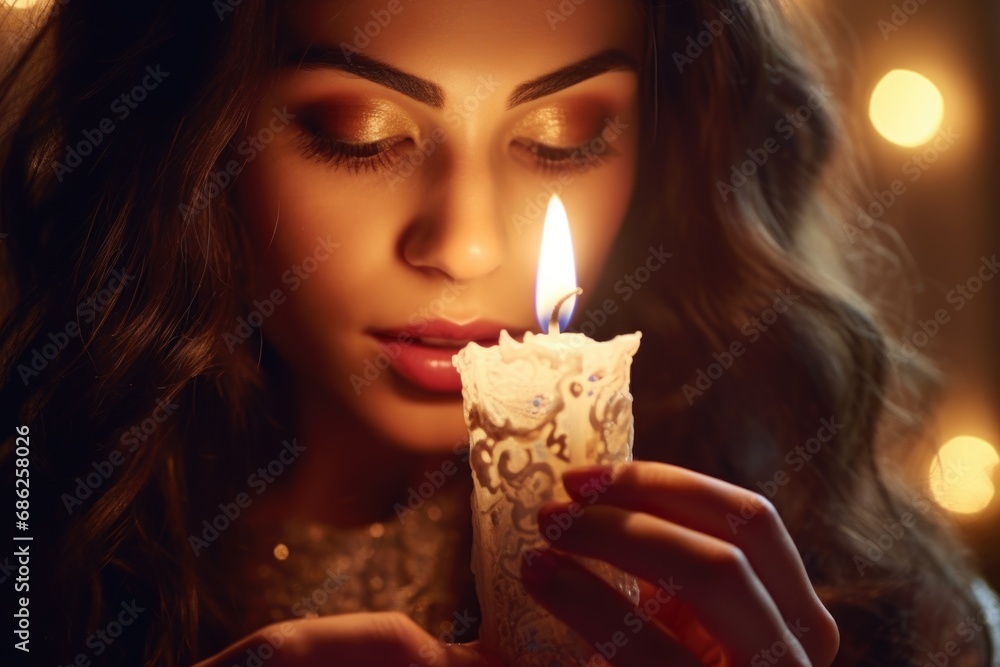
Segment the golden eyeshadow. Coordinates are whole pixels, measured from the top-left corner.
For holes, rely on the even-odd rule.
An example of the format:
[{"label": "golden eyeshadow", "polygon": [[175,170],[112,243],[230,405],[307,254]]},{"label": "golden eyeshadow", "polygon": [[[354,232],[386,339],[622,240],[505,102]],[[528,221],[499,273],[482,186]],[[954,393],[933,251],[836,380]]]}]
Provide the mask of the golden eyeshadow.
[{"label": "golden eyeshadow", "polygon": [[521,120],[515,128],[515,134],[540,143],[556,146],[570,146],[583,143],[593,138],[594,132],[599,130],[600,123],[595,119],[593,111],[577,113],[561,107],[543,107],[532,111]]},{"label": "golden eyeshadow", "polygon": [[315,117],[330,134],[341,140],[353,143],[374,143],[395,136],[413,134],[417,132],[417,128],[408,117],[395,107],[387,103],[372,102],[359,104],[349,103],[326,106],[315,112]]}]

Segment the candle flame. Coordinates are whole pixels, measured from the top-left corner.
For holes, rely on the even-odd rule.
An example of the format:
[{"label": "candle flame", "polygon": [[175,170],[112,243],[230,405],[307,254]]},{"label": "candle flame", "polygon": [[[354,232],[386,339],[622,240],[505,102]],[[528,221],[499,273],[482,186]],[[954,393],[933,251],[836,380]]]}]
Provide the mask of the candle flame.
[{"label": "candle flame", "polygon": [[[549,203],[543,228],[535,295],[536,317],[543,332],[549,331],[549,322],[559,301],[577,290],[576,272],[570,228],[565,208],[558,195],[552,195]],[[568,327],[576,300],[575,294],[563,303],[559,311],[559,331]]]}]

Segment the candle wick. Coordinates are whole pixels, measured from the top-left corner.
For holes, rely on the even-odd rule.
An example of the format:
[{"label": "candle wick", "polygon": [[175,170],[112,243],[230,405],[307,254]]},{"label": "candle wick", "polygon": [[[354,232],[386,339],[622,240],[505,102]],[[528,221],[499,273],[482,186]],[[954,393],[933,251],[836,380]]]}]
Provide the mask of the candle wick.
[{"label": "candle wick", "polygon": [[560,333],[559,326],[559,313],[564,303],[572,297],[582,294],[582,289],[578,287],[572,292],[562,297],[555,305],[550,321],[548,331],[549,334],[556,334]]}]

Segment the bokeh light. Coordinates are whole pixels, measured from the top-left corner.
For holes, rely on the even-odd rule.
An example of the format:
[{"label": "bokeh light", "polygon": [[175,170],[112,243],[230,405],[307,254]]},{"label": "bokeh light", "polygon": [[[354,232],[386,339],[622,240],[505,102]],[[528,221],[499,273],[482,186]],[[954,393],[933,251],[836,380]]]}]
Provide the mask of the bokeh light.
[{"label": "bokeh light", "polygon": [[993,471],[1000,459],[994,447],[987,441],[972,436],[958,436],[943,444],[930,467],[930,490],[936,502],[945,509],[956,514],[972,514],[980,512],[990,505],[995,493],[992,477]]},{"label": "bokeh light", "polygon": [[891,71],[881,79],[872,92],[869,111],[871,120],[877,131],[888,140],[899,145],[909,147],[920,145],[932,138],[941,126],[944,114],[944,100],[938,88],[925,76],[909,70],[896,69]]}]

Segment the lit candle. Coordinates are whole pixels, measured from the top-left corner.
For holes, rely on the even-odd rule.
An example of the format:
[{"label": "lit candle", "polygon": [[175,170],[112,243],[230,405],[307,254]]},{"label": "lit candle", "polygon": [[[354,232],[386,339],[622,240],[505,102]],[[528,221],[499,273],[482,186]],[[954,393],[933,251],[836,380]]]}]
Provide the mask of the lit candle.
[{"label": "lit candle", "polygon": [[[472,564],[482,615],[480,638],[482,645],[512,667],[547,667],[553,664],[585,664],[595,650],[525,593],[519,577],[521,553],[547,549],[548,543],[538,534],[537,511],[547,500],[570,501],[560,479],[563,471],[572,466],[631,461],[633,437],[632,397],[629,391],[630,365],[639,344],[639,331],[599,343],[580,333],[560,333],[570,320],[578,289],[569,226],[563,203],[554,195],[550,201],[543,230],[536,290],[536,312],[543,334],[526,333],[521,343],[502,330],[497,346],[485,347],[471,342],[453,358],[462,379],[465,417],[470,437],[470,460],[474,483],[472,498],[473,541]],[[636,580],[597,560],[580,559],[634,602],[639,602]]]}]

